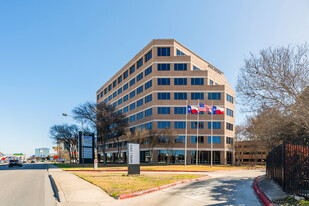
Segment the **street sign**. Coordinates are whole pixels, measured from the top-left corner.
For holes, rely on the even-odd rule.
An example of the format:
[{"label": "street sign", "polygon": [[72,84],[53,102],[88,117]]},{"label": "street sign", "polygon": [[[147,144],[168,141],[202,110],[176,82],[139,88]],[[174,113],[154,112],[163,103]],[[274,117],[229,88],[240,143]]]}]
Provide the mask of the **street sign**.
[{"label": "street sign", "polygon": [[57,150],[61,150],[63,148],[61,147],[53,147],[53,149]]}]

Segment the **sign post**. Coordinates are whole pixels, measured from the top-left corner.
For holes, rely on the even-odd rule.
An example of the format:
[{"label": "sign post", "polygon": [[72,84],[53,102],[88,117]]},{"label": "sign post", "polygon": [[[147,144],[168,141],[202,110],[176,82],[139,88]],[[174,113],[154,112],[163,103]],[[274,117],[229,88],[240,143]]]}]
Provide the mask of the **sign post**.
[{"label": "sign post", "polygon": [[132,143],[128,143],[128,175],[136,174],[140,174],[140,145],[138,144]]},{"label": "sign post", "polygon": [[79,132],[79,154],[82,154],[80,155],[79,156],[79,162],[88,163],[94,163],[94,133],[90,133],[84,132],[84,134],[81,133],[83,132]]}]

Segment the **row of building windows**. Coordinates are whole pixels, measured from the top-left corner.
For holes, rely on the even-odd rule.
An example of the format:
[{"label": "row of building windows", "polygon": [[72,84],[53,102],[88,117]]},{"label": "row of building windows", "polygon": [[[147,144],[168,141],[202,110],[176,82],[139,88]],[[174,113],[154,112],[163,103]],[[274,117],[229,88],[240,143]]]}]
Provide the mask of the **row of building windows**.
[{"label": "row of building windows", "polygon": [[[128,106],[126,106],[122,109],[118,110],[118,113],[125,113],[129,111],[130,108],[130,111],[134,110],[137,106],[137,108],[143,105],[144,104],[144,100],[145,100],[145,104],[151,101],[152,101],[152,94],[149,95],[144,98],[144,99],[142,98],[138,100],[137,101],[132,103]],[[127,95],[126,95],[123,100],[123,101],[127,101],[128,97]],[[118,105],[119,105],[123,102],[120,100],[122,99],[118,100]]]},{"label": "row of building windows", "polygon": [[[168,92],[163,92],[165,93],[159,92],[161,93],[157,93],[157,96],[158,100],[170,100],[171,98],[171,94]],[[187,93],[186,93],[180,92],[182,93],[174,93],[174,100],[187,100]],[[208,100],[221,100],[221,93],[210,93],[212,92],[208,93]],[[204,100],[204,93],[191,93],[191,100]]]},{"label": "row of building windows", "polygon": [[[207,136],[207,143],[209,144],[213,143],[214,144],[221,144],[221,139],[224,137],[218,136]],[[190,141],[192,144],[196,144],[198,139],[198,143],[201,144],[205,143],[205,137],[203,136],[194,136],[190,136]],[[128,141],[122,141],[124,142],[112,143],[106,144],[106,148],[116,148],[118,145],[118,143],[120,147],[123,146],[127,146]],[[170,138],[169,138],[165,136],[161,136],[157,139],[157,143],[165,143],[170,142]],[[174,143],[185,143],[185,136],[178,136],[174,138]],[[139,126],[138,129],[142,128],[146,127],[145,128],[149,127],[152,128],[152,124],[151,122],[144,125]],[[233,138],[227,137],[226,140],[227,144],[233,144]],[[150,142],[146,139],[143,143],[147,144]],[[129,129],[133,132],[135,131],[135,127]]]},{"label": "row of building windows", "polygon": [[[171,83],[170,78],[158,78],[157,80],[157,84],[160,85],[170,85]],[[187,78],[174,78],[174,85],[187,85]],[[204,79],[202,78],[191,78],[191,85],[204,85]]]},{"label": "row of building windows", "polygon": [[[134,98],[136,94],[137,95],[143,92],[144,91],[144,87],[145,87],[145,91],[146,90],[151,87],[152,87],[152,80],[149,81],[145,83],[146,84],[139,87],[135,90],[126,95],[122,98],[124,100],[118,100],[118,105],[122,104],[122,103],[127,101],[130,98],[128,97],[133,98]],[[123,90],[121,89],[123,88],[119,88],[118,91],[118,95],[122,93],[122,91],[126,90],[127,86],[126,88],[124,87],[128,84],[124,85]],[[111,95],[103,101],[105,101],[105,102],[113,100],[112,99],[112,95]],[[117,92],[114,92],[113,94],[113,98],[115,98],[117,96]],[[117,106],[117,103],[116,105],[114,101],[113,106]]]},{"label": "row of building windows", "polygon": [[[110,91],[117,86],[117,82],[119,85],[123,80],[127,78],[130,72],[130,75],[134,73],[135,71],[135,64],[128,69],[130,70],[125,71],[122,75],[117,78],[118,79],[112,82],[114,83],[111,84],[100,93],[97,97],[97,99],[99,99],[101,98]],[[145,55],[145,62],[149,61],[152,57],[152,50]],[[142,59],[138,60],[136,64],[138,70],[143,64],[144,58],[140,58]],[[152,67],[150,67],[145,70],[145,76],[146,76],[152,72]],[[143,74],[142,73],[137,77],[137,81],[141,80],[143,78]],[[131,87],[135,82],[135,78],[133,82],[131,79],[130,84]]]}]

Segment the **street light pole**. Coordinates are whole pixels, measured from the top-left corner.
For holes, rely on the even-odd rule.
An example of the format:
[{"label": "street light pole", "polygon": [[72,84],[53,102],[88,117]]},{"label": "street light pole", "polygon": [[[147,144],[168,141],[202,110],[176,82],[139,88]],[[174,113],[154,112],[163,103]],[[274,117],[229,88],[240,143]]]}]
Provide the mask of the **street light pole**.
[{"label": "street light pole", "polygon": [[[82,126],[82,138],[81,136],[82,140],[82,149],[81,153],[83,168],[84,166],[84,134],[83,123],[83,119],[80,119]],[[62,116],[69,116],[73,118],[74,118],[74,117],[65,113],[62,113]]]}]

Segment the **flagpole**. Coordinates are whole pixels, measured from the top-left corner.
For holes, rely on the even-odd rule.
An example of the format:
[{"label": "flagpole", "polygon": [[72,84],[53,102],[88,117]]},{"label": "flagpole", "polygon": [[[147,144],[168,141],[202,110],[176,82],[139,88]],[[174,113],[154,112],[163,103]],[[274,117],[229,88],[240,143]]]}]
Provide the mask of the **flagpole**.
[{"label": "flagpole", "polygon": [[187,135],[187,130],[188,126],[187,122],[188,110],[188,105],[187,107],[188,103],[187,102],[189,101],[186,100],[186,129],[185,134],[186,132],[185,139],[185,162],[184,166],[186,166],[187,162],[187,138],[188,140]]},{"label": "flagpole", "polygon": [[211,169],[213,166],[213,102],[211,102],[211,109],[212,107],[211,116]]},{"label": "flagpole", "polygon": [[197,137],[196,152],[196,165],[198,165],[198,142],[199,128],[199,98],[198,100],[198,108],[197,123]]}]

